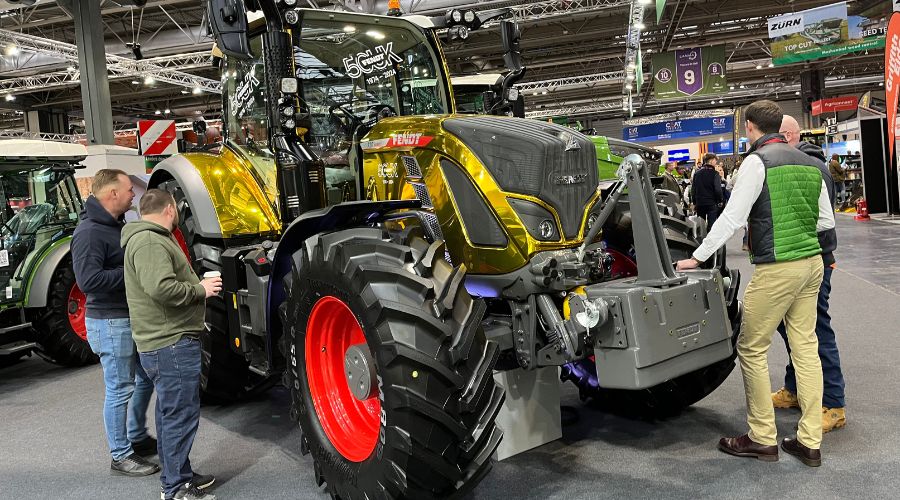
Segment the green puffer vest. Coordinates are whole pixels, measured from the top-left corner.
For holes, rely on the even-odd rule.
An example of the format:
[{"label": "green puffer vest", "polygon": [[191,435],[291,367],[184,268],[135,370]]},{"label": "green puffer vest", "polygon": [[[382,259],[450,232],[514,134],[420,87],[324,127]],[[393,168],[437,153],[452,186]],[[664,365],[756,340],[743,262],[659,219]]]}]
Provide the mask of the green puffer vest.
[{"label": "green puffer vest", "polygon": [[755,264],[791,261],[822,254],[816,230],[819,213],[818,202],[822,185],[822,174],[813,158],[786,143],[781,135],[771,134],[758,139],[750,153],[758,157],[764,163],[766,176],[762,191],[752,207],[748,220],[751,261]]}]

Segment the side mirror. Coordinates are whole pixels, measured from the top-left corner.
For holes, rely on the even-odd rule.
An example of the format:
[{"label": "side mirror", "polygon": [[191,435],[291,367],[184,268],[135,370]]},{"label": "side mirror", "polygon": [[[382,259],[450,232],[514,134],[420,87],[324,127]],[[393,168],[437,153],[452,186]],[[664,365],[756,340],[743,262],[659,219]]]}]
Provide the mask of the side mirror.
[{"label": "side mirror", "polygon": [[251,59],[252,55],[249,48],[248,29],[248,23],[245,8],[241,0],[208,0],[208,15],[210,23],[218,49],[224,54],[241,59]]},{"label": "side mirror", "polygon": [[502,42],[502,46],[504,49],[504,60],[507,66],[510,70],[515,71],[522,67],[520,48],[520,42],[521,34],[518,25],[513,21],[503,20],[500,27]]}]

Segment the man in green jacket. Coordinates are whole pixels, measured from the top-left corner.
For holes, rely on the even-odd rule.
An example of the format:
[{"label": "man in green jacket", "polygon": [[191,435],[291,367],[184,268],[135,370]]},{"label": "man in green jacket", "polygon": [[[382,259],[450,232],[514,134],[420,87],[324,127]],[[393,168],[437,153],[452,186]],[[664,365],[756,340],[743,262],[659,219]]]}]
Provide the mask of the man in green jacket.
[{"label": "man in green jacket", "polygon": [[815,159],[790,145],[779,132],[783,117],[783,110],[774,101],[762,100],[749,105],[745,111],[745,127],[752,146],[741,166],[729,203],[692,257],[678,262],[678,270],[689,270],[710,258],[741,227],[748,224],[751,261],[757,266],[745,292],[741,334],[737,346],[746,394],[749,433],[736,437],[721,438],[718,449],[733,455],[771,461],[778,461],[777,434],[767,359],[773,333],[781,322],[785,323],[797,380],[798,398],[802,413],[796,437],[784,438],[781,448],[810,466],[821,466],[822,413],[823,379],[815,330],[818,292],[823,278],[822,252],[817,233],[834,227],[834,217],[826,183]]},{"label": "man in green jacket", "polygon": [[215,496],[202,491],[214,482],[215,478],[194,473],[188,457],[199,425],[201,352],[199,336],[204,326],[206,299],[221,291],[221,277],[199,280],[187,257],[172,235],[179,219],[174,199],[168,192],[151,188],[141,198],[139,208],[142,220],[127,224],[122,231],[121,244],[125,248],[124,277],[133,337],[144,369],[157,390],[156,423],[163,499],[214,500]]}]

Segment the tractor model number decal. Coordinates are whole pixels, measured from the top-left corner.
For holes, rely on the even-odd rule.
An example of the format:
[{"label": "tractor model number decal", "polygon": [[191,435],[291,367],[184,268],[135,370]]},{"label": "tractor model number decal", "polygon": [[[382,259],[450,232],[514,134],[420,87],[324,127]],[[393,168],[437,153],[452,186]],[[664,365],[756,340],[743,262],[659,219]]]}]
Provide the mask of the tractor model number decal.
[{"label": "tractor model number decal", "polygon": [[343,61],[348,77],[354,78],[380,70],[388,69],[392,63],[399,63],[403,61],[397,54],[393,52],[392,42],[388,42],[383,45],[379,45],[374,48],[375,52],[373,55],[372,49],[357,53],[355,56],[344,58]]},{"label": "tractor model number decal", "polygon": [[359,144],[364,151],[390,148],[405,147],[423,147],[427,145],[433,140],[434,136],[427,136],[420,133],[400,133],[388,138],[378,139],[363,141]]}]

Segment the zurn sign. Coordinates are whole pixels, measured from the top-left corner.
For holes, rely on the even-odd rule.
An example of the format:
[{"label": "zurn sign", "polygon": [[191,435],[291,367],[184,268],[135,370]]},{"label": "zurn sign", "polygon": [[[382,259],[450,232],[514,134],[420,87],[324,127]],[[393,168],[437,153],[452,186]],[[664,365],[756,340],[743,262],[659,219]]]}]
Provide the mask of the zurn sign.
[{"label": "zurn sign", "polygon": [[768,21],[768,28],[769,38],[773,38],[790,35],[804,31],[804,25],[803,12],[799,13],[789,14],[770,18]]}]

